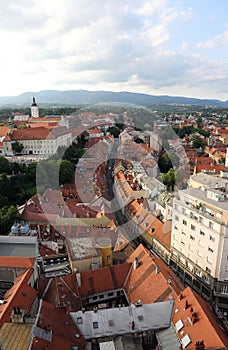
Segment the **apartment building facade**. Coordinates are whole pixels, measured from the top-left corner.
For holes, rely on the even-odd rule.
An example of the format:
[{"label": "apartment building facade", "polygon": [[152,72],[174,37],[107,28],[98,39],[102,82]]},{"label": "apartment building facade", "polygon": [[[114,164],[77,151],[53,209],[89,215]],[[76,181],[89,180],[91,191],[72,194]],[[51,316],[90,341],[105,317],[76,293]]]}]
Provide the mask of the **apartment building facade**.
[{"label": "apartment building facade", "polygon": [[16,129],[11,132],[7,135],[3,141],[4,155],[8,156],[12,156],[14,154],[12,146],[13,143],[18,142],[23,145],[22,154],[50,155],[55,154],[60,146],[68,146],[72,143],[72,139],[71,132],[65,127],[56,127],[51,130],[47,128],[43,127],[35,127],[37,128]]},{"label": "apartment building facade", "polygon": [[189,285],[207,300],[210,301],[214,300],[217,306],[223,310],[225,316],[228,316],[228,191],[227,186],[219,188],[208,188],[204,187],[198,188],[190,188],[186,190],[179,191],[179,195],[173,200],[173,223],[171,239],[171,257],[170,264],[172,268],[178,275],[183,283]]}]

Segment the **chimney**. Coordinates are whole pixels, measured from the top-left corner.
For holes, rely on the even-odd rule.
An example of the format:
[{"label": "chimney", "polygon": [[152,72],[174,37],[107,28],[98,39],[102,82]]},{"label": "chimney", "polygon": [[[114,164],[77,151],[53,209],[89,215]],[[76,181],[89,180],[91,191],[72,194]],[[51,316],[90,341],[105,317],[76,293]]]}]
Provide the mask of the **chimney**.
[{"label": "chimney", "polygon": [[197,320],[197,316],[196,312],[193,312],[191,318],[192,324],[195,324]]},{"label": "chimney", "polygon": [[189,307],[188,300],[186,298],[185,305],[185,310]]},{"label": "chimney", "polygon": [[157,265],[156,268],[156,273],[157,275],[160,271],[160,266]]},{"label": "chimney", "polygon": [[133,262],[133,266],[134,270],[138,268],[139,264],[138,258],[136,257]]},{"label": "chimney", "polygon": [[195,345],[195,350],[204,350],[205,349],[205,345],[203,340],[201,341],[197,341]]}]

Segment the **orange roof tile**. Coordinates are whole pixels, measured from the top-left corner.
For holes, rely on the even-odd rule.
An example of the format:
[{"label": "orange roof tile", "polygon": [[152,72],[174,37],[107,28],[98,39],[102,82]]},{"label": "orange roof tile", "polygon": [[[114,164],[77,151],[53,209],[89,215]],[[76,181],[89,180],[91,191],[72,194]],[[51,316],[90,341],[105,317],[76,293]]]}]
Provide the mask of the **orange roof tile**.
[{"label": "orange roof tile", "polygon": [[33,267],[35,263],[36,259],[36,258],[19,257],[9,256],[0,256],[0,266],[3,267],[8,267],[23,268],[27,269]]},{"label": "orange roof tile", "polygon": [[0,137],[6,136],[10,131],[11,130],[9,126],[0,126]]},{"label": "orange roof tile", "polygon": [[13,287],[7,291],[5,295],[4,299],[6,303],[0,305],[0,327],[3,323],[11,321],[10,317],[11,313],[15,307],[20,307],[20,309],[25,310],[26,313],[29,312],[34,303],[37,296],[37,291],[28,284],[30,278],[34,271],[32,268],[30,268],[22,274],[15,278]]},{"label": "orange roof tile", "polygon": [[[80,331],[71,318],[67,313],[57,309],[52,305],[45,301],[42,301],[37,327],[38,327],[46,331],[52,331],[51,341],[44,340],[37,336],[33,338],[31,350],[42,350],[47,348],[49,350],[53,350],[72,349],[73,345],[79,349],[84,349],[85,343],[85,339]],[[48,347],[45,346],[48,344]]]},{"label": "orange roof tile", "polygon": [[[133,253],[127,260],[129,262],[133,262],[137,257],[138,261],[138,266],[136,269],[132,269],[126,285],[126,292],[131,302],[136,303],[139,299],[144,303],[149,303],[167,300],[171,298],[175,299],[176,297],[181,291],[184,288],[182,284],[173,272],[162,261],[153,255],[148,252],[146,248],[141,245],[139,245]],[[157,274],[157,266],[159,266],[159,271]]]},{"label": "orange roof tile", "polygon": [[[173,323],[176,324],[180,319],[183,323],[183,326],[178,333],[179,338],[182,339],[184,335],[189,334],[192,342],[185,349],[190,349],[194,348],[196,342],[199,341],[204,340],[205,348],[215,349],[217,347],[228,347],[228,337],[221,329],[218,325],[218,323],[210,308],[209,304],[193,291],[188,286],[181,294],[182,298],[178,297],[175,300],[173,318]],[[181,331],[185,332],[182,335]]]},{"label": "orange roof tile", "polygon": [[131,263],[125,263],[121,264],[92,271],[81,272],[81,287],[78,288],[81,297],[85,297],[96,293],[100,293],[105,291],[114,290],[121,288],[123,288],[131,267]]}]

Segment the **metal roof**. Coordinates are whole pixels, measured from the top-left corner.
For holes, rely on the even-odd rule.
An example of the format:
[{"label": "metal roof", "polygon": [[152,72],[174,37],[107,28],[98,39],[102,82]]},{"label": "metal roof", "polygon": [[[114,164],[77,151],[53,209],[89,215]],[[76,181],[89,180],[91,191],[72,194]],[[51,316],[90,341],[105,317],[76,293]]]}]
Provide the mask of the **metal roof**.
[{"label": "metal roof", "polygon": [[11,236],[0,236],[0,256],[14,256],[33,257],[37,257],[39,253],[38,246],[37,237]]},{"label": "metal roof", "polygon": [[125,307],[97,310],[96,312],[92,311],[88,311],[84,312],[80,311],[69,314],[86,339],[97,338],[108,336],[114,336],[126,334],[144,332],[150,330],[157,330],[170,327],[173,307],[173,300],[150,304],[146,304],[137,307],[133,305]]},{"label": "metal roof", "polygon": [[156,334],[156,335],[158,342],[162,349],[171,350],[177,350],[180,346],[180,342],[175,331],[173,324],[169,327],[169,328],[157,331]]}]

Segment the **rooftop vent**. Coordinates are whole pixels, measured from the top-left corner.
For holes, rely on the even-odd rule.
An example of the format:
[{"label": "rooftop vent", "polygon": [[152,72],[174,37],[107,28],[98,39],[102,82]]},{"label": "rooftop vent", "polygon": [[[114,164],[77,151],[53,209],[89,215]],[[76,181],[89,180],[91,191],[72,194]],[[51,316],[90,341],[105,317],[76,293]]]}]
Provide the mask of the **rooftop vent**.
[{"label": "rooftop vent", "polygon": [[133,268],[136,269],[138,268],[139,264],[138,258],[136,257],[133,262]]}]

